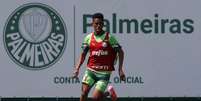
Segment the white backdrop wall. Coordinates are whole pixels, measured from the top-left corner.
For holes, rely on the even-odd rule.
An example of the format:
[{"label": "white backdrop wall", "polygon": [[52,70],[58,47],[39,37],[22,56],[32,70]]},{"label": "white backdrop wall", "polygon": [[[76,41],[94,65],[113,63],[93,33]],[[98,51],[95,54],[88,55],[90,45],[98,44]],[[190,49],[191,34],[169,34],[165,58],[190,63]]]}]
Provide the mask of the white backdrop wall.
[{"label": "white backdrop wall", "polygon": [[[104,0],[100,1],[96,0],[60,0],[56,1],[50,0],[22,0],[18,1],[10,0],[0,1],[0,11],[1,15],[0,20],[0,33],[1,31],[0,46],[0,96],[7,97],[11,97],[15,96],[20,97],[39,97],[43,96],[52,97],[58,96],[61,97],[80,97],[81,81],[86,65],[86,60],[81,69],[78,81],[71,78],[73,69],[75,62],[78,58],[81,51],[81,46],[84,36],[93,31],[91,27],[86,25],[90,23],[90,15],[100,11],[104,14],[106,27],[105,28],[115,35],[125,52],[125,58],[124,67],[127,78],[127,82],[120,82],[119,80],[117,71],[114,72],[111,78],[111,83],[115,88],[119,96],[124,97],[130,96],[135,97],[140,96],[149,97],[190,96],[192,97],[201,95],[201,72],[201,49],[200,45],[201,41],[201,13],[199,13],[201,2],[200,0],[119,0]],[[42,3],[55,10],[63,20],[66,30],[65,34],[67,42],[64,46],[65,48],[64,52],[58,60],[54,64],[38,70],[25,68],[17,63],[6,50],[5,43],[5,29],[7,25],[6,23],[15,11],[24,4],[28,4],[29,3]]]}]

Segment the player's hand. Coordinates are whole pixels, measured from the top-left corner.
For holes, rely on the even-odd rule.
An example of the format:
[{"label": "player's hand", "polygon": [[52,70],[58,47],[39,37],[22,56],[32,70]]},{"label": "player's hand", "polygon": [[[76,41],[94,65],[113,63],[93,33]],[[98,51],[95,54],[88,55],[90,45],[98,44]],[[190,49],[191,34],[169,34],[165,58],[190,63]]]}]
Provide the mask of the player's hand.
[{"label": "player's hand", "polygon": [[73,73],[73,78],[78,78],[79,73],[79,69],[75,68],[75,69]]},{"label": "player's hand", "polygon": [[121,69],[119,71],[120,80],[125,81],[126,79],[124,71]]}]

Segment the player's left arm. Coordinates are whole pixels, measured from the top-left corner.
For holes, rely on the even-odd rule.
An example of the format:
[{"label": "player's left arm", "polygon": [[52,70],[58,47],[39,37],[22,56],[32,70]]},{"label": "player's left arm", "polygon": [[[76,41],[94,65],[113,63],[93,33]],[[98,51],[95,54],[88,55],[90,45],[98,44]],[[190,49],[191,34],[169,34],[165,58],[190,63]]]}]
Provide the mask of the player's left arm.
[{"label": "player's left arm", "polygon": [[121,46],[118,42],[116,38],[112,35],[110,33],[110,43],[115,51],[117,52],[119,60],[119,66],[118,70],[119,74],[121,80],[125,81],[126,77],[125,79],[125,74],[123,68],[124,56],[124,52]]}]

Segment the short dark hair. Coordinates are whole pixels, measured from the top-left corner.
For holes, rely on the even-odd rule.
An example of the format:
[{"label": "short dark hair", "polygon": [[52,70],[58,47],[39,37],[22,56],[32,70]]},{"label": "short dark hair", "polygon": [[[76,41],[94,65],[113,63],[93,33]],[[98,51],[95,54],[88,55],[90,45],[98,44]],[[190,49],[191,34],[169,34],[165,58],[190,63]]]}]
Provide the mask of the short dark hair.
[{"label": "short dark hair", "polygon": [[98,18],[102,19],[103,21],[104,19],[104,17],[102,13],[95,13],[92,17],[93,19]]}]

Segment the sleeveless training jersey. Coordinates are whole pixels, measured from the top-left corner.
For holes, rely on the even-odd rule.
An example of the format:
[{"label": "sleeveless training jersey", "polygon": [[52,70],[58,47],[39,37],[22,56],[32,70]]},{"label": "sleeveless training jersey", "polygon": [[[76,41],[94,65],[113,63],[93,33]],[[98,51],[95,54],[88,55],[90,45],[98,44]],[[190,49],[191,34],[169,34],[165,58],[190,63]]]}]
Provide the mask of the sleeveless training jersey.
[{"label": "sleeveless training jersey", "polygon": [[94,33],[91,33],[90,38],[88,34],[87,38],[88,38],[87,40],[86,38],[84,43],[88,44],[89,48],[90,54],[88,61],[87,67],[90,69],[92,69],[96,71],[113,71],[114,69],[114,62],[116,57],[116,53],[113,48],[114,47],[118,44],[118,43],[114,37],[109,35],[109,33],[105,33],[102,35],[101,36],[102,40],[97,41]]}]

